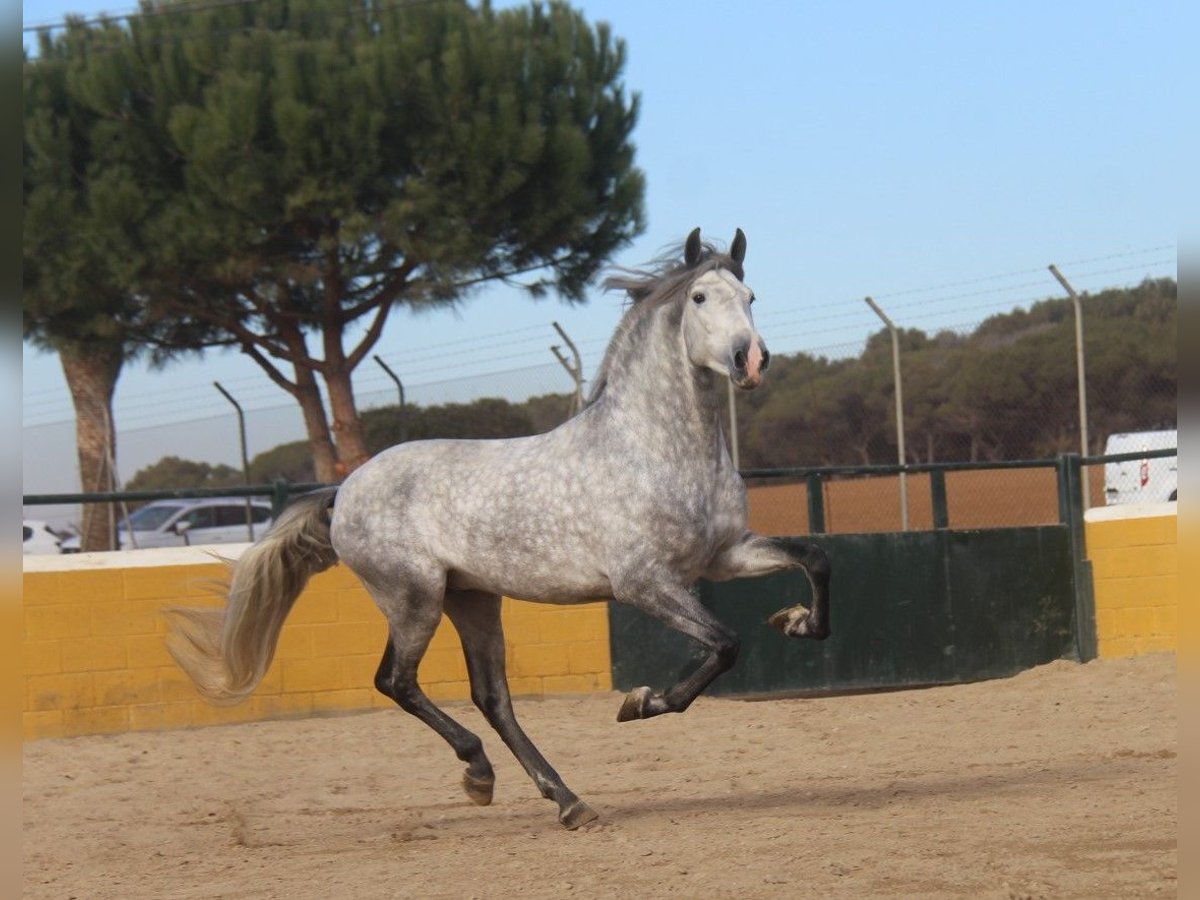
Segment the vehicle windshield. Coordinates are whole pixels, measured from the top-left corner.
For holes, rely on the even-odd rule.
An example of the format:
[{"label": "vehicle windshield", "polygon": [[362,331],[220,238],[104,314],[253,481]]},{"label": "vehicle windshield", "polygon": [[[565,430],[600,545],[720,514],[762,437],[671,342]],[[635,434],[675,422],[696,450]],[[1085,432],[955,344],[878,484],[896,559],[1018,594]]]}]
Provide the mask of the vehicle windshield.
[{"label": "vehicle windshield", "polygon": [[129,516],[126,522],[121,523],[121,531],[131,527],[135,531],[151,531],[157,529],[179,511],[183,507],[171,505],[149,505],[138,510]]}]

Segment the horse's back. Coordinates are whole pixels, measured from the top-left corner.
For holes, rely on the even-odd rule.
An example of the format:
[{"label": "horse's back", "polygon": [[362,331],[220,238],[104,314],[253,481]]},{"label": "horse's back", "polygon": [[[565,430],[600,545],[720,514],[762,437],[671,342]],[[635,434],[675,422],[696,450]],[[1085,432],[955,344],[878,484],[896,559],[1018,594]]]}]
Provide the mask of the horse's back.
[{"label": "horse's back", "polygon": [[334,521],[336,532],[347,532],[418,526],[416,531],[427,531],[429,526],[442,524],[447,518],[469,526],[474,512],[495,499],[497,480],[504,480],[506,465],[504,460],[514,454],[524,456],[529,437],[502,441],[480,440],[425,440],[397,445],[377,455],[349,476],[339,489],[335,505]]},{"label": "horse's back", "polygon": [[615,429],[591,408],[549,434],[502,440],[435,440],[406,443],[382,452],[350,476],[339,491],[333,515],[333,545],[344,561],[360,575],[388,564],[407,571],[418,556],[441,568],[450,586],[504,593],[533,600],[568,601],[606,597],[629,568],[667,567],[688,579],[698,577],[721,546],[741,536],[745,526],[745,490],[732,467],[662,466],[646,458],[636,435],[623,443]]},{"label": "horse's back", "polygon": [[[582,520],[589,505],[575,464],[576,477],[567,477],[568,465],[549,434],[505,440],[434,440],[407,443],[385,450],[351,475],[341,487],[334,507],[332,535],[336,551],[357,572],[386,566],[392,554],[396,566],[407,567],[414,555],[428,557],[445,571],[449,586],[493,591],[535,599],[570,599],[574,593],[588,593],[592,599],[608,587],[602,571],[588,559],[594,549],[584,534],[592,530]],[[546,593],[550,584],[557,583],[557,591]]]}]

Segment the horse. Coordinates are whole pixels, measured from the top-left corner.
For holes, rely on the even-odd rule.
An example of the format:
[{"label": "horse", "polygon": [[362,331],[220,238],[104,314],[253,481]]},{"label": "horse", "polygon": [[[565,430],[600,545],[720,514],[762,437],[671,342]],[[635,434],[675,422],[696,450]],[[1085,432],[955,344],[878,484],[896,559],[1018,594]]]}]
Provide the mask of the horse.
[{"label": "horse", "polygon": [[725,254],[694,229],[676,252],[643,269],[622,269],[606,278],[605,287],[625,291],[629,300],[583,409],[547,434],[499,440],[427,440],[394,445],[352,472],[340,486],[307,494],[286,509],[269,532],[233,564],[225,608],[174,610],[167,646],[203,696],[216,703],[236,703],[249,695],[267,672],[286,616],[309,578],[340,561],[356,574],[388,620],[389,638],[374,681],[377,689],[442,736],[466,765],[462,788],[476,805],[492,802],[495,776],[480,739],[431,702],[417,681],[418,665],[444,612],[460,635],[474,703],[533,780],[542,796],[557,804],[560,824],[571,830],[597,819],[597,813],[570,790],[522,729],[514,714],[506,675],[501,596],[561,605],[608,599],[630,605],[697,641],[708,652],[696,670],[665,690],[638,687],[629,693],[617,713],[619,723],[683,711],[738,657],[739,637],[711,614],[688,589],[697,579],[726,580],[803,568],[812,587],[812,609],[797,605],[780,610],[767,621],[787,636],[823,640],[829,635],[830,562],[820,547],[797,538],[759,536],[748,530],[745,486],[727,451],[716,387],[725,377],[742,390],[758,388],[769,365],[770,356],[752,321],[753,292],[744,282],[745,236],[740,227]]}]

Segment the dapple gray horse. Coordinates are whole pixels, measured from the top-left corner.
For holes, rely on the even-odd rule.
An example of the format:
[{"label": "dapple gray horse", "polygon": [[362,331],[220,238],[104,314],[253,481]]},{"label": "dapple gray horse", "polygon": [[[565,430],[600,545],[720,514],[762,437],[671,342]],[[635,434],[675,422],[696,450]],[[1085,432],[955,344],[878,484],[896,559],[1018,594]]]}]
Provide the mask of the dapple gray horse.
[{"label": "dapple gray horse", "polygon": [[777,612],[768,621],[788,636],[824,639],[829,633],[829,563],[822,549],[797,539],[758,536],[748,531],[745,487],[726,450],[716,388],[724,376],[744,390],[759,386],[770,359],[750,315],[754,296],[743,280],[745,236],[739,228],[726,256],[701,240],[698,228],[686,240],[682,255],[649,270],[621,272],[605,284],[628,292],[631,302],[606,353],[587,407],[550,433],[508,440],[429,440],[398,445],[371,459],[336,489],[310,494],[287,509],[270,532],[234,565],[225,609],[175,610],[168,646],[205,696],[217,703],[237,702],[251,693],[267,671],[285,618],[309,577],[340,560],[359,577],[389,621],[389,637],[375,687],[438,732],[466,764],[464,789],[475,804],[491,803],[495,774],[480,739],[432,704],[417,682],[418,665],[444,612],[461,635],[474,702],[548,799],[558,803],[560,823],[573,830],[597,815],[569,789],[516,722],[506,679],[500,596],[560,604],[610,599],[632,605],[699,642],[709,653],[693,674],[661,693],[644,686],[631,691],[618,713],[619,722],[682,711],[738,656],[738,637],[710,614],[688,590],[699,577],[722,581],[803,567],[813,587],[812,610],[797,605]]}]

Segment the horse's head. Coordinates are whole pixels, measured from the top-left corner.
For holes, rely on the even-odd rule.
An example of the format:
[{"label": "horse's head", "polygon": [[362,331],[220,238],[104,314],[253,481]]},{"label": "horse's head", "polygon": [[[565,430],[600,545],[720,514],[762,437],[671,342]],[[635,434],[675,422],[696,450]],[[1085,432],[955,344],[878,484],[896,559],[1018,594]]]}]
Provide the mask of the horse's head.
[{"label": "horse's head", "polygon": [[688,357],[693,364],[729,377],[737,387],[748,390],[758,387],[768,367],[770,356],[753,323],[751,308],[755,298],[753,292],[742,280],[746,241],[744,233],[738,228],[727,258],[705,256],[699,228],[695,228],[685,243],[685,265],[698,273],[687,285],[683,312],[682,329]]}]

